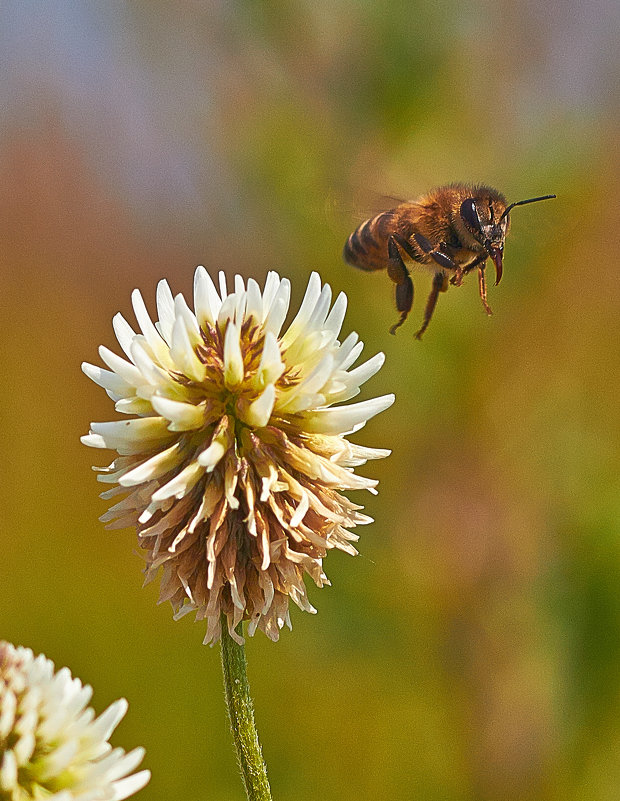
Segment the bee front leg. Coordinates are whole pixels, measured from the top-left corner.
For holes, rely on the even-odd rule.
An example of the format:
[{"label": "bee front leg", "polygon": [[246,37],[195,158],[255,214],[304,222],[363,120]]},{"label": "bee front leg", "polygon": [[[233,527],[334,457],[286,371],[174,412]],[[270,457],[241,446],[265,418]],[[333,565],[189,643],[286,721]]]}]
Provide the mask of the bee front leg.
[{"label": "bee front leg", "polygon": [[446,246],[443,242],[434,248],[431,243],[427,238],[417,232],[414,236],[415,241],[423,252],[430,257],[443,268],[453,273],[450,283],[456,286],[461,286],[463,278],[466,273],[460,265],[451,257],[441,249]]},{"label": "bee front leg", "polygon": [[455,274],[450,280],[450,284],[459,287],[461,287],[465,272],[459,265]]},{"label": "bee front leg", "polygon": [[422,326],[415,335],[415,339],[420,339],[430,323],[437,301],[439,293],[447,291],[448,287],[448,278],[446,274],[442,272],[436,272],[433,278],[432,288],[425,307],[424,318]]},{"label": "bee front leg", "polygon": [[438,246],[434,247],[430,241],[420,233],[415,233],[414,236],[416,243],[423,252],[425,254],[429,256],[438,264],[443,268],[455,273],[457,276],[460,272],[460,267],[452,258],[440,249],[446,245],[442,242]]},{"label": "bee front leg", "polygon": [[484,268],[484,263],[487,258],[486,254],[480,255],[473,261],[464,267],[458,266],[456,274],[450,279],[450,283],[456,286],[461,286],[464,277],[475,267],[483,263],[483,270]]},{"label": "bee front leg", "polygon": [[414,295],[414,288],[412,280],[401,255],[396,241],[394,237],[390,236],[388,240],[388,252],[389,260],[387,269],[390,279],[396,284],[395,291],[396,306],[401,315],[399,321],[390,328],[390,333],[395,334],[396,330],[405,322],[412,306]]}]

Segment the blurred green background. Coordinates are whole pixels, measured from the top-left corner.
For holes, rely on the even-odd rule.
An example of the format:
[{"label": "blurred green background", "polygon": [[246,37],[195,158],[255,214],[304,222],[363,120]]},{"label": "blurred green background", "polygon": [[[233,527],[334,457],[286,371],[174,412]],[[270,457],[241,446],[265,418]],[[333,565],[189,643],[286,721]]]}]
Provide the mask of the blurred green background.
[{"label": "blurred green background", "polygon": [[[258,722],[276,800],[419,799],[426,801],[606,801],[620,797],[619,262],[620,188],[618,115],[620,8],[615,1],[390,2],[305,0],[286,2],[13,2],[1,4],[0,239],[2,243],[3,447],[0,636],[43,652],[94,686],[97,710],[124,694],[131,708],[114,741],[127,748],[143,743],[153,778],[140,799],[242,799],[226,723],[218,651],[201,646],[205,627],[155,605],[157,586],[143,588],[133,532],[106,532],[97,517],[107,508],[90,466],[107,458],[79,444],[91,421],[112,418],[111,402],[79,372],[81,360],[97,361],[97,345],[115,346],[110,320],[118,309],[131,318],[129,292],[138,285],[153,310],[156,282],[163,276],[188,296],[195,264],[262,279],[269,268],[291,277],[297,305],[311,269],[351,298],[343,333],[358,330],[369,355],[383,349],[388,361],[362,397],[395,391],[397,403],[355,436],[359,443],[394,449],[391,458],[361,469],[381,480],[379,497],[357,498],[377,521],[362,531],[360,558],[330,553],[325,566],[334,586],[309,592],[318,616],[292,611],[294,630],[274,645],[259,633],[247,647]],[[514,211],[502,285],[488,290],[495,317],[486,319],[472,278],[443,297],[423,342],[414,341],[429,280],[421,274],[412,319],[393,338],[386,333],[396,317],[388,278],[356,272],[341,261],[341,247],[378,192],[407,198],[454,180],[491,183],[513,200],[555,191],[558,200]]]}]

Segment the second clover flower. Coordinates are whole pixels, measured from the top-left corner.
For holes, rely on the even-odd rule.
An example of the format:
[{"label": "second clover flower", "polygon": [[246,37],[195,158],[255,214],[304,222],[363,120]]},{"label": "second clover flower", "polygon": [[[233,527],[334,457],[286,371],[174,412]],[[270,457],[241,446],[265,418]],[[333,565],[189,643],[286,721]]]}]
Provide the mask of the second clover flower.
[{"label": "second clover flower", "polygon": [[148,770],[132,773],[142,760],[145,749],[137,748],[126,754],[122,748],[113,748],[107,740],[127,711],[127,700],[120,699],[112,704],[98,718],[88,704],[92,695],[92,688],[73,677],[67,667],[56,671],[53,663],[42,654],[35,657],[31,650],[0,641],[0,800],[5,801],[27,801],[31,799],[53,799],[57,801],[121,801],[144,787],[151,777]]},{"label": "second clover flower", "polygon": [[354,332],[341,343],[338,339],[346,308],[346,297],[342,292],[331,306],[331,289],[313,272],[299,311],[286,332],[280,336],[290,302],[290,282],[270,272],[262,292],[255,280],[234,276],[234,292],[228,293],[223,272],[219,276],[219,293],[204,267],[196,269],[193,313],[181,294],[173,297],[166,280],[157,285],[158,322],[153,323],[138,289],[131,296],[141,333],[136,333],[119,313],[113,318],[114,331],[128,361],[102,346],[99,352],[110,371],[84,363],[83,372],[108,392],[118,412],[136,416],[124,421],[92,423],[84,444],[118,451],[118,458],[97,477],[103,482],[117,485],[102,495],[105,499],[126,495],[101,518],[115,528],[135,526],[146,557],[147,581],[163,567],[160,600],[170,600],[178,617],[192,610],[207,621],[206,643],[219,639],[221,612],[225,614],[231,635],[239,640],[235,627],[248,618],[250,635],[259,628],[275,641],[284,623],[290,626],[289,597],[303,610],[315,612],[307,597],[303,574],[308,574],[319,587],[328,583],[321,562],[329,548],[356,554],[352,542],[359,538],[348,529],[371,520],[340,492],[359,488],[374,491],[377,481],[354,475],[353,467],[388,455],[390,451],[357,446],[344,438],[394,402],[391,394],[353,404],[334,406],[358,395],[360,385],[380,369],[385,357],[380,353],[352,370],[363,346]]}]

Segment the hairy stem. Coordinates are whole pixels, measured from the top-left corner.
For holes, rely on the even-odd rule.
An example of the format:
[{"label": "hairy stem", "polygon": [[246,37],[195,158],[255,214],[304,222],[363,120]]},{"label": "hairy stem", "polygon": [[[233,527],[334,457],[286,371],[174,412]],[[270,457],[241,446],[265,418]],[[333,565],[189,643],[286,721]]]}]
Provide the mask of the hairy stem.
[{"label": "hairy stem", "polygon": [[[236,643],[229,634],[226,617],[222,616],[221,653],[226,701],[238,762],[247,796],[250,801],[271,801],[272,797],[254,719],[253,705],[247,676],[246,661],[244,646]],[[236,630],[238,634],[242,635],[242,623]]]}]

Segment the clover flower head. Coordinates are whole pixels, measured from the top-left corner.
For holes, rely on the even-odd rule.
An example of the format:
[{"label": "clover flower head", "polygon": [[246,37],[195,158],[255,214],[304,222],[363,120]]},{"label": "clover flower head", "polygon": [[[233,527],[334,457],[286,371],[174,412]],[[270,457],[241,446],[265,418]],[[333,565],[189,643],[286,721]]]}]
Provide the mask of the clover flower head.
[{"label": "clover flower head", "polygon": [[128,710],[124,698],[116,701],[96,719],[94,709],[87,706],[92,694],[91,686],[85,686],[65,668],[55,672],[54,664],[42,654],[35,658],[30,650],[0,641],[0,801],[24,801],[47,798],[57,801],[121,801],[144,787],[150,778],[150,771],[144,770],[129,776],[143,758],[145,749],[137,748],[126,754],[122,748],[112,748],[107,739]]},{"label": "clover flower head", "polygon": [[333,303],[331,289],[313,272],[299,311],[286,331],[281,335],[290,301],[290,282],[271,271],[262,290],[254,279],[235,276],[233,292],[228,291],[224,274],[219,273],[219,292],[205,268],[196,268],[193,312],[181,294],[174,297],[165,279],[157,287],[157,322],[153,323],[138,289],[131,296],[140,334],[119,313],[112,321],[126,360],[102,346],[99,353],[109,370],[84,363],[83,372],[108,392],[118,412],[134,416],[124,421],[94,423],[82,441],[89,446],[117,450],[118,456],[110,466],[99,470],[99,480],[116,486],[101,495],[106,499],[125,494],[102,518],[114,528],[135,526],[146,560],[147,582],[162,569],[160,600],[171,600],[177,618],[195,609],[197,619],[207,619],[206,643],[218,640],[222,612],[232,637],[241,640],[235,629],[241,620],[248,619],[250,635],[258,628],[275,641],[285,623],[290,627],[289,599],[306,611],[313,612],[303,579],[307,573],[318,587],[329,583],[321,563],[331,548],[355,554],[353,526],[372,521],[340,491],[362,489],[373,491],[377,481],[355,475],[352,468],[390,452],[352,444],[344,438],[394,401],[393,395],[339,406],[359,393],[360,385],[380,369],[385,357],[380,353],[351,370],[364,347],[354,332],[341,342],[338,338],[346,308],[346,297],[342,292]]}]

